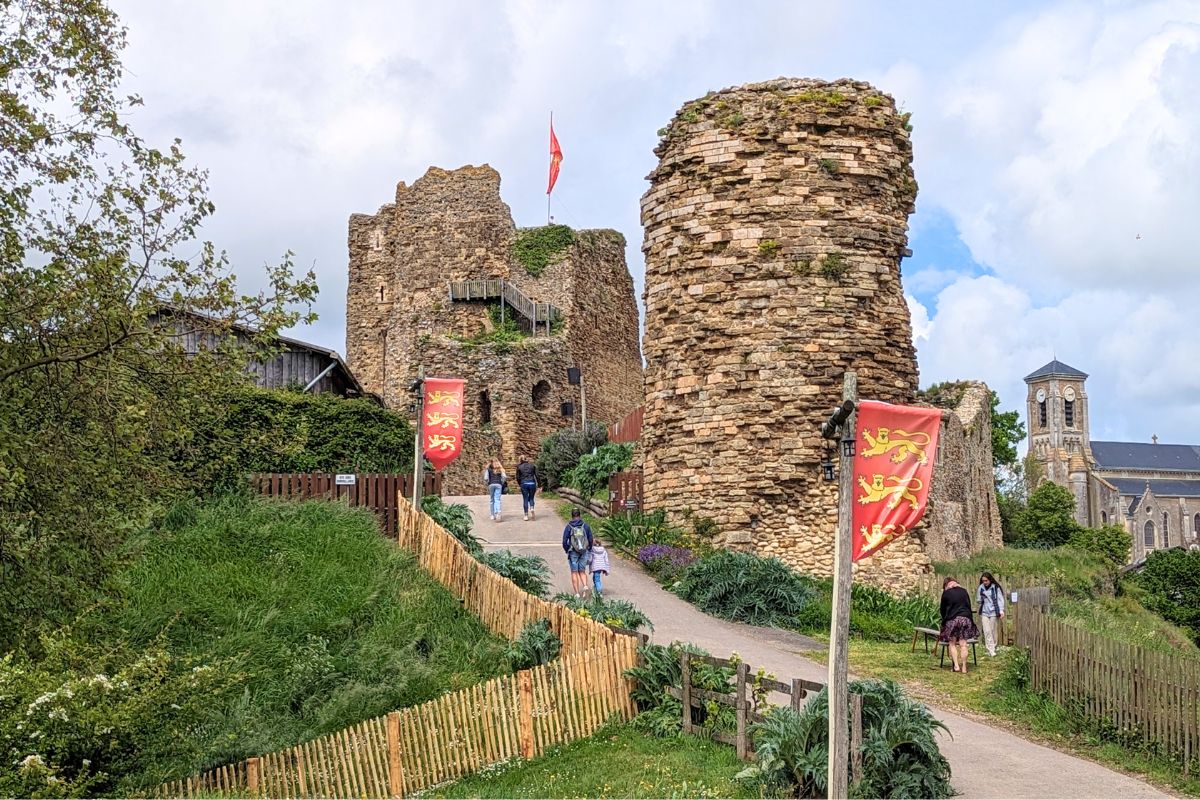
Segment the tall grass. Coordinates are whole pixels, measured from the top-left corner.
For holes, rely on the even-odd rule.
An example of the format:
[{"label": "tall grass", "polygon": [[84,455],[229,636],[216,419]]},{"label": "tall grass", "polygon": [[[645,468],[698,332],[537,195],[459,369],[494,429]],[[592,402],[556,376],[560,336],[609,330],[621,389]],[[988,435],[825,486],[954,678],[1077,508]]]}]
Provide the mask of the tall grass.
[{"label": "tall grass", "polygon": [[504,642],[493,636],[446,591],[420,570],[411,554],[397,549],[380,536],[373,515],[329,502],[281,503],[237,496],[173,512],[162,527],[140,538],[136,557],[121,580],[124,599],[111,624],[138,645],[164,636],[172,651],[210,659],[232,658],[246,677],[228,696],[212,698],[220,714],[212,727],[196,734],[207,739],[208,762],[216,763],[285,746],[403,706],[414,704],[507,671]]},{"label": "tall grass", "polygon": [[1114,592],[1114,572],[1111,563],[1096,554],[1068,547],[1041,549],[1011,547],[985,551],[956,561],[935,563],[937,574],[955,576],[963,586],[974,586],[983,570],[1012,578],[1038,579],[1050,586],[1055,596],[1091,597],[1099,594],[1111,596]]}]

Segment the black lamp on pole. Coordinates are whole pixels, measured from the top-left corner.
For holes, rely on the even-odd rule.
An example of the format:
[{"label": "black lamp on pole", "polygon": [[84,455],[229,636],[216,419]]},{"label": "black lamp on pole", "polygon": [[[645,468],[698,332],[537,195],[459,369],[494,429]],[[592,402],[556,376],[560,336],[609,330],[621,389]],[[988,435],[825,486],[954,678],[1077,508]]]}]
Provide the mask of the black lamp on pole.
[{"label": "black lamp on pole", "polygon": [[847,429],[843,431],[843,436],[840,441],[841,445],[841,451],[843,458],[853,458],[855,454],[855,437],[853,431]]},{"label": "black lamp on pole", "polygon": [[820,464],[822,471],[823,479],[827,482],[832,482],[835,478],[835,469],[833,461],[830,458],[828,454],[825,454]]}]

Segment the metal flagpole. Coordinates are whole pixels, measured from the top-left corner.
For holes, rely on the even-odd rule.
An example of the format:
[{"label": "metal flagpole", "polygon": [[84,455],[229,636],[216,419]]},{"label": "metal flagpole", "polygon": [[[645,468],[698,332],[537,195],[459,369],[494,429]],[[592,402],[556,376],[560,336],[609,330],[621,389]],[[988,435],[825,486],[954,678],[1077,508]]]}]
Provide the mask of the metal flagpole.
[{"label": "metal flagpole", "polygon": [[[552,187],[548,187],[547,196],[547,226],[551,225],[551,199]],[[553,132],[553,113],[551,109],[550,116],[550,131]]]}]

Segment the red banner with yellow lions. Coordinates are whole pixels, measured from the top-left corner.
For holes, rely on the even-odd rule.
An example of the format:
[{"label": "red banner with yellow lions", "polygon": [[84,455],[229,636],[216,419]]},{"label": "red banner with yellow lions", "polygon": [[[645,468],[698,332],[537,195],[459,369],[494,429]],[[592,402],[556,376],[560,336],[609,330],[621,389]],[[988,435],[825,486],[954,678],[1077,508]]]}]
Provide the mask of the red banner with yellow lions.
[{"label": "red banner with yellow lions", "polygon": [[461,453],[462,445],[463,406],[465,381],[461,379],[428,378],[424,380],[423,433],[423,448],[425,456],[437,470],[443,469]]},{"label": "red banner with yellow lions", "polygon": [[896,405],[872,401],[861,401],[858,407],[856,425],[856,453],[853,460],[854,498],[852,518],[852,560],[857,561],[872,554],[912,529],[925,514],[937,449],[942,411],[936,409]]}]

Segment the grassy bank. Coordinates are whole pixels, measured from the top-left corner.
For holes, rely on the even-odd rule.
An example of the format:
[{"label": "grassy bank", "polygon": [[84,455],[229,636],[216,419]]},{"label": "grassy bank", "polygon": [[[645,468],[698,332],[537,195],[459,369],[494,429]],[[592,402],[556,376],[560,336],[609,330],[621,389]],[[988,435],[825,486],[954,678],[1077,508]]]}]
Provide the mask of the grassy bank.
[{"label": "grassy bank", "polygon": [[731,777],[746,766],[737,760],[733,748],[690,736],[654,738],[639,733],[627,725],[606,727],[592,737],[555,748],[539,758],[516,762],[486,771],[425,795],[429,797],[464,798],[725,798],[758,797],[758,792],[733,781]]}]

